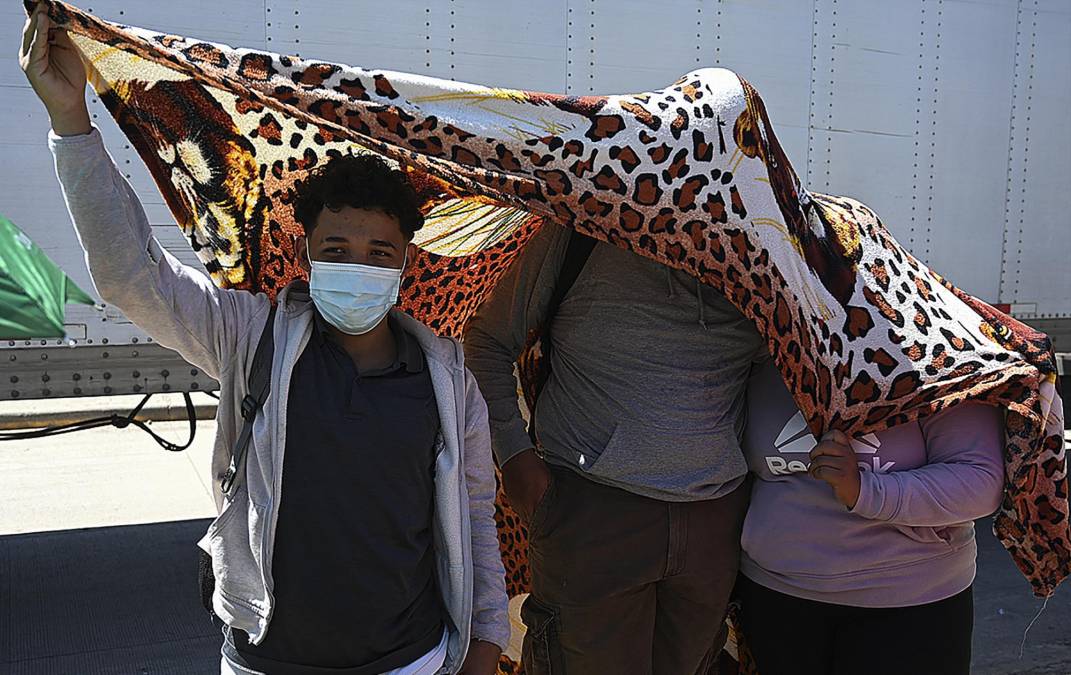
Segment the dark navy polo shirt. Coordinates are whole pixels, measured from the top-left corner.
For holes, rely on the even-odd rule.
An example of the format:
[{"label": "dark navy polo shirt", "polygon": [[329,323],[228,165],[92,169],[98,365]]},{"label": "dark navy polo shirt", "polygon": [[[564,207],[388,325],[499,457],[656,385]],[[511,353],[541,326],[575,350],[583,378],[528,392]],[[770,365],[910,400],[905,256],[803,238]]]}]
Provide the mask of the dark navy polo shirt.
[{"label": "dark navy polo shirt", "polygon": [[331,339],[317,313],[313,333],[292,374],[288,404],[283,478],[272,570],[275,607],[265,639],[259,646],[250,645],[242,631],[234,631],[227,653],[242,665],[270,673],[342,673],[349,675],[380,673],[409,664],[438,645],[444,628],[442,600],[436,582],[433,537],[434,471],[439,421],[434,391],[423,353],[416,339],[389,318],[398,353],[395,363],[384,369],[359,371],[348,354]]}]

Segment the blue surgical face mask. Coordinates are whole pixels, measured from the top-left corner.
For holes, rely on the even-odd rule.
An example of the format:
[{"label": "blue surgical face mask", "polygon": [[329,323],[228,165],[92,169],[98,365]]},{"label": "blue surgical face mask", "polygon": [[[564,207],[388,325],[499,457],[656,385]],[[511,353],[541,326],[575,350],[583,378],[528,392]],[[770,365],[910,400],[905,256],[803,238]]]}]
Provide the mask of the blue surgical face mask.
[{"label": "blue surgical face mask", "polygon": [[325,320],[342,332],[351,335],[362,335],[374,329],[384,318],[397,301],[401,282],[402,270],[354,263],[337,263],[312,260],[306,246],[307,256],[311,267],[310,282],[310,293],[315,306]]}]

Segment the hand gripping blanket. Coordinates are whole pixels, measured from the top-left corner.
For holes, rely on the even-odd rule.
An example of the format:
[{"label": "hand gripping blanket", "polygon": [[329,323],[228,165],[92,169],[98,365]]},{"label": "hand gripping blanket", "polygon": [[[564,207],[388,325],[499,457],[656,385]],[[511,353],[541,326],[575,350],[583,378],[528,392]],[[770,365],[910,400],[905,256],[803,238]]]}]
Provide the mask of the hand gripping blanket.
[{"label": "hand gripping blanket", "polygon": [[[90,81],[149,169],[179,225],[218,285],[274,293],[301,273],[294,256],[293,186],[311,169],[337,153],[374,152],[405,168],[423,201],[427,224],[413,243],[401,307],[443,334],[461,336],[467,320],[538,227],[565,226],[693,275],[720,290],[757,328],[815,435],[836,428],[855,435],[898,425],[972,399],[1005,409],[1006,488],[994,530],[1038,595],[1048,596],[1071,571],[1067,466],[1055,362],[1048,338],[959,290],[910,254],[892,238],[875,213],[854,199],[808,192],[800,183],[776,138],[762,100],[750,84],[727,69],[697,69],[663,90],[638,94],[578,97],[494,88],[225,46],[106,22],[63,3],[46,0],[51,19],[68,30],[86,62]],[[524,592],[527,581],[525,533],[500,495],[499,522],[510,593]],[[537,339],[521,365],[527,373],[539,356]]]}]

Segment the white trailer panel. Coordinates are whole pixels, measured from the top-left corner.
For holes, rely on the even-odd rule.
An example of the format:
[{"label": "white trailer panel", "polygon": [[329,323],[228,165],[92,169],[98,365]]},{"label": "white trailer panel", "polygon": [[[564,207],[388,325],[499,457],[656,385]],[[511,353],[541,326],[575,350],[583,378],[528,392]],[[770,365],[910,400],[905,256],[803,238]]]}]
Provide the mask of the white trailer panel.
[{"label": "white trailer panel", "polygon": [[[802,179],[811,189],[856,197],[874,207],[890,230],[914,253],[968,291],[988,301],[1011,304],[1014,312],[1059,334],[1058,347],[1070,350],[1071,282],[1071,0],[663,0],[445,0],[441,2],[349,0],[193,0],[186,2],[92,1],[81,5],[110,20],[227,43],[370,67],[380,67],[486,84],[577,94],[626,92],[662,87],[696,67],[719,65],[736,69],[762,91],[779,136]],[[46,119],[9,50],[0,51],[0,211],[18,224],[82,287],[92,288],[45,149]],[[187,263],[200,265],[183,240],[143,164],[94,96],[90,108],[116,161],[133,184],[162,243]],[[71,306],[68,313],[69,332],[79,345],[145,342],[147,336],[116,312]],[[6,35],[17,35],[24,20],[20,2],[0,3],[0,25]]]}]

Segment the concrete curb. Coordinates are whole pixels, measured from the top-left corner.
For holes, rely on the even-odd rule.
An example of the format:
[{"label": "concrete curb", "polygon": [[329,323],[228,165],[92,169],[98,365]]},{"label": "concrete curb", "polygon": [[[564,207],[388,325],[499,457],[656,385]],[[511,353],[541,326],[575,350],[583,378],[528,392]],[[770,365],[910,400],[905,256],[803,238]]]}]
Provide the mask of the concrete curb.
[{"label": "concrete curb", "polygon": [[[113,415],[126,416],[141,400],[141,396],[111,396],[74,399],[50,399],[4,403],[0,405],[0,431],[13,431],[71,424],[95,418],[106,417]],[[181,395],[175,394],[153,396],[134,419],[145,422],[186,421],[187,415],[185,403]],[[199,420],[210,420],[216,417],[217,401],[202,393],[194,393],[193,398],[195,417]]]}]

